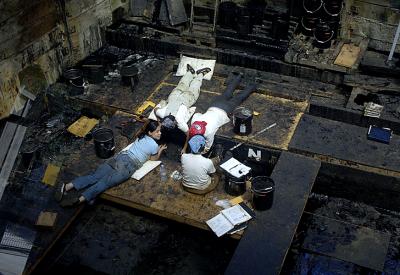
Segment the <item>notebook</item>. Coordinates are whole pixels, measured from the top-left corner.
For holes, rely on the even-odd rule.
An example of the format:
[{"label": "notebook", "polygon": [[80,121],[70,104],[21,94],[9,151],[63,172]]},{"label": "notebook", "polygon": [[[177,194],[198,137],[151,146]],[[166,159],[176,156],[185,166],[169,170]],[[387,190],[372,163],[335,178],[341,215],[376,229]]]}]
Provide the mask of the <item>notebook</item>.
[{"label": "notebook", "polygon": [[367,135],[367,137],[369,140],[373,140],[379,142],[386,143],[384,144],[389,144],[392,134],[392,130],[388,128],[381,128],[377,126],[373,125],[370,125]]}]

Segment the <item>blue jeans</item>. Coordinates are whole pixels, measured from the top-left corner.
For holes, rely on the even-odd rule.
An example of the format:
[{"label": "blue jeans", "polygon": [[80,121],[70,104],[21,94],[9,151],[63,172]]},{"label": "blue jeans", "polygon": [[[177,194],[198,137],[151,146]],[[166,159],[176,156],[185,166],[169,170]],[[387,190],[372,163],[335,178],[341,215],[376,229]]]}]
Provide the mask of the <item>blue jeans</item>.
[{"label": "blue jeans", "polygon": [[88,201],[92,200],[101,193],[108,189],[117,185],[125,181],[130,178],[135,171],[141,167],[140,163],[136,162],[126,154],[120,153],[108,161],[100,165],[93,173],[83,176],[77,178],[72,181],[72,183],[75,189],[80,190],[90,186],[89,188],[82,193],[82,196]]}]

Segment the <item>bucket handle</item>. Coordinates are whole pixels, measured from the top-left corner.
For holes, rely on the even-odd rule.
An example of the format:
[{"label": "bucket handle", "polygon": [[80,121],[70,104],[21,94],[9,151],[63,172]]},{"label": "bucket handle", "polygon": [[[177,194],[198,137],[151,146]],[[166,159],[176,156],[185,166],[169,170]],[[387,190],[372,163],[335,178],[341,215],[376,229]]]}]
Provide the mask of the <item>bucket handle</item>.
[{"label": "bucket handle", "polygon": [[339,15],[343,8],[343,4],[344,5],[342,1],[341,7],[342,6],[339,12],[340,13],[334,14],[330,13],[326,8],[325,2],[323,5],[323,7],[326,13],[330,16],[335,17]]},{"label": "bucket handle", "polygon": [[325,41],[322,41],[316,38],[315,35],[315,31],[314,34],[314,38],[317,42],[322,44],[325,43],[329,42],[331,39],[332,41],[332,39],[334,35],[334,30],[331,30],[331,34],[329,38]]},{"label": "bucket handle", "polygon": [[69,80],[69,83],[73,86],[77,88],[81,88],[85,86],[82,84],[82,86],[76,85],[71,81],[73,80]]},{"label": "bucket handle", "polygon": [[316,9],[312,11],[306,8],[305,5],[304,1],[306,0],[301,1],[303,2],[303,8],[307,13],[312,14],[316,12],[322,7],[323,3],[323,1],[320,2],[320,6],[316,8]]},{"label": "bucket handle", "polygon": [[[105,147],[104,143],[102,143],[98,144],[102,147]],[[115,148],[115,144],[113,147],[109,148],[109,150],[114,150]]]}]

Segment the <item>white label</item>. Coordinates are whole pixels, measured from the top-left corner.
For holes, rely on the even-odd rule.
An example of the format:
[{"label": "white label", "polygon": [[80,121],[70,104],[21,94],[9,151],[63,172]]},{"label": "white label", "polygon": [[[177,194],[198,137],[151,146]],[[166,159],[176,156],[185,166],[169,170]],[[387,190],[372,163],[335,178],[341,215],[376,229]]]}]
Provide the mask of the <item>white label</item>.
[{"label": "white label", "polygon": [[246,131],[246,125],[245,124],[241,124],[240,127],[240,133],[245,133]]},{"label": "white label", "polygon": [[262,160],[261,159],[261,150],[257,150],[257,152],[256,152],[251,148],[249,148],[248,153],[248,158],[254,158],[258,161]]}]

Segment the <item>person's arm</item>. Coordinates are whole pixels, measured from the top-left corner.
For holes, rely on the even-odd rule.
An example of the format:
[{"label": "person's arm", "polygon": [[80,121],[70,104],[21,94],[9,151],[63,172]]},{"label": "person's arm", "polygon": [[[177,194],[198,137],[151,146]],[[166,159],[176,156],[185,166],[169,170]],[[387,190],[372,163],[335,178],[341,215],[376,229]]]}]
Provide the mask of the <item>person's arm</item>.
[{"label": "person's arm", "polygon": [[162,153],[166,148],[167,150],[167,145],[165,144],[163,144],[159,146],[158,149],[157,154],[150,156],[150,160],[154,161],[159,160],[160,157]]},{"label": "person's arm", "polygon": [[216,162],[215,164],[213,159],[209,159],[210,161],[210,162],[207,173],[210,175],[215,173],[216,172],[216,168],[215,167],[217,166]]}]

